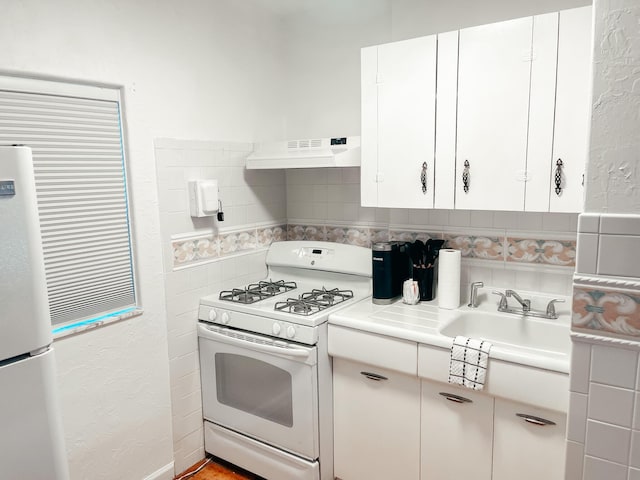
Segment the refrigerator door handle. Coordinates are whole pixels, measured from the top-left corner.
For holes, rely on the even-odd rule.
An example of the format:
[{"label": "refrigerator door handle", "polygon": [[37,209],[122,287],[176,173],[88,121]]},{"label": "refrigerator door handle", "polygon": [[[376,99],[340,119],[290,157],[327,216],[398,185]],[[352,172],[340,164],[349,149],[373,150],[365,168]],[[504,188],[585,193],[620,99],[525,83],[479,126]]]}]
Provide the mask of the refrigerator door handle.
[{"label": "refrigerator door handle", "polygon": [[44,354],[45,353],[50,350],[51,346],[52,345],[47,345],[45,346],[40,348],[29,352],[29,355],[32,357]]}]

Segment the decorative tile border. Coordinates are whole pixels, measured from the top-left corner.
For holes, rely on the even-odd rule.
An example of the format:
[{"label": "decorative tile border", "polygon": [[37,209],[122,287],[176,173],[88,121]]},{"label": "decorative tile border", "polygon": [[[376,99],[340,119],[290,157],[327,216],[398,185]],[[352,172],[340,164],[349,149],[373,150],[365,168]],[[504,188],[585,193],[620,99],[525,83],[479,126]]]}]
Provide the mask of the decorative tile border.
[{"label": "decorative tile border", "polygon": [[269,246],[272,242],[286,240],[287,236],[285,224],[275,226],[261,227],[238,231],[215,234],[188,239],[174,240],[171,244],[173,255],[173,268],[181,267],[198,262],[214,260],[213,259]]},{"label": "decorative tile border", "polygon": [[388,228],[346,225],[319,225],[291,223],[293,224],[259,227],[238,231],[172,241],[173,263],[174,268],[268,246],[274,241],[289,240],[301,240],[324,241],[369,247],[376,242],[389,241],[413,242],[417,240],[444,239],[447,247],[461,250],[462,257],[468,259],[507,262],[532,265],[540,264],[571,268],[575,267],[576,247],[576,240],[546,240],[504,236],[410,230],[401,228]]},{"label": "decorative tile border", "polygon": [[414,242],[417,240],[422,240],[420,241],[425,242],[429,239],[442,239],[442,233],[435,233],[421,232],[411,231],[393,230],[389,230],[389,239],[393,241]]},{"label": "decorative tile border", "polygon": [[610,333],[632,337],[640,337],[640,282],[632,280],[624,280],[599,276],[583,276],[575,275],[574,280],[572,311],[572,327],[581,330],[591,330],[594,334],[603,333]]},{"label": "decorative tile border", "polygon": [[371,248],[371,232],[369,228],[353,227],[327,226],[326,229],[326,240],[332,242],[366,247]]},{"label": "decorative tile border", "polygon": [[575,267],[576,253],[576,240],[552,240],[530,239],[506,237],[506,261],[513,262],[535,264],[543,264],[560,266]]},{"label": "decorative tile border", "polygon": [[287,236],[286,240],[307,240],[324,241],[326,238],[325,226],[321,225],[309,225],[305,226],[301,225],[290,224],[286,226]]},{"label": "decorative tile border", "polygon": [[417,240],[440,239],[446,240],[446,247],[461,250],[462,258],[496,261],[505,261],[531,265],[540,264],[571,268],[575,268],[576,248],[576,240],[533,239],[489,234],[485,235],[443,232],[405,230],[401,228],[386,229],[378,227],[288,224],[287,229],[287,240],[311,240],[326,241],[371,247],[373,243],[384,241],[398,241],[413,242]]},{"label": "decorative tile border", "polygon": [[503,240],[498,237],[488,236],[478,236],[459,234],[443,234],[448,248],[460,249],[462,258],[474,258],[490,260],[496,260],[500,261],[504,260],[504,253]]}]

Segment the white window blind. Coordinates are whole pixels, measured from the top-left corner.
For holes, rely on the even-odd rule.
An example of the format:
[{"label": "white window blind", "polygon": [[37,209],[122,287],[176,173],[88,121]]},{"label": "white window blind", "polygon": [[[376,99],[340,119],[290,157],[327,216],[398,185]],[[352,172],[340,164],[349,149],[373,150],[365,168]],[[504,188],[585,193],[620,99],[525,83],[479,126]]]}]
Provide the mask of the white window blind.
[{"label": "white window blind", "polygon": [[136,301],[128,211],[119,94],[117,90],[96,88],[95,92],[89,87],[26,80],[22,89],[19,79],[3,78],[0,82],[0,144],[24,144],[32,148],[50,309],[53,324],[57,325],[104,316],[134,306]]}]

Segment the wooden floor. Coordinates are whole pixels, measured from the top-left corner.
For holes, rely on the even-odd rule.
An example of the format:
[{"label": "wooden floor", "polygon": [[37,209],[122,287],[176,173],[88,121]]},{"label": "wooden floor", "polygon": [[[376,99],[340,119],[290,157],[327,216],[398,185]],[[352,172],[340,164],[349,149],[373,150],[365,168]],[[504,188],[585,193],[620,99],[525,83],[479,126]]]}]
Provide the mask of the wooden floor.
[{"label": "wooden floor", "polygon": [[[261,477],[251,474],[239,468],[216,459],[212,459],[204,468],[194,475],[184,479],[187,480],[261,480]],[[204,462],[200,462],[192,467],[186,472],[181,475],[187,474],[188,472],[196,470]]]}]

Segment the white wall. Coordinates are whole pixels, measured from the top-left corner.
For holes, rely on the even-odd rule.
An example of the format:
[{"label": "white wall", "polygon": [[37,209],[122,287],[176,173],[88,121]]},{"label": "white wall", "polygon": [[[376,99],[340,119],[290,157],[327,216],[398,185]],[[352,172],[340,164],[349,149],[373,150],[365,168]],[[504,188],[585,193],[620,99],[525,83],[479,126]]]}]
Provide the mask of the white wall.
[{"label": "white wall", "polygon": [[460,28],[591,4],[591,0],[494,0],[482,2],[471,0],[444,1],[435,0],[326,0],[321,2],[306,2],[304,7],[283,18],[283,32],[287,40],[284,48],[287,92],[284,98],[286,124],[285,137],[290,139],[353,135],[360,135],[360,47],[453,30]]},{"label": "white wall", "polygon": [[253,141],[259,137],[280,135],[278,104],[280,60],[275,54],[281,42],[277,24],[248,1],[238,2],[229,0],[177,2],[169,0],[60,0],[53,2],[26,0],[3,3],[0,24],[0,72],[48,76],[124,86],[126,131],[139,292],[145,315],[56,342],[60,391],[72,479],[140,479],[172,464],[172,442],[166,319],[153,142],[158,137]]},{"label": "white wall", "polygon": [[[175,472],[181,473],[204,457],[201,393],[197,333],[197,323],[199,298],[224,288],[239,287],[264,278],[267,274],[265,264],[267,235],[251,237],[250,232],[286,224],[285,174],[283,170],[245,170],[245,157],[254,149],[251,143],[229,142],[212,142],[159,139],[155,143],[156,168],[158,180],[161,239],[164,253],[165,289],[167,301],[167,323]],[[217,179],[225,216],[224,222],[219,222],[216,217],[190,218],[186,182],[195,179]],[[247,233],[245,242],[230,242],[230,236],[238,238],[238,231]],[[180,246],[188,245],[200,255],[191,257],[189,248],[175,247],[176,241]],[[204,239],[207,248],[200,248],[198,243]]]},{"label": "white wall", "polygon": [[360,135],[360,50],[362,46],[388,42],[391,38],[391,4],[389,0],[324,0],[320,2],[307,3],[305,8],[283,18],[283,33],[287,39],[283,51],[283,57],[286,63],[286,94],[283,98],[286,122],[285,138],[289,139]]},{"label": "white wall", "polygon": [[593,96],[594,104],[592,120],[590,159],[587,175],[586,188],[587,193],[586,212],[640,213],[640,159],[638,153],[640,149],[640,118],[638,114],[640,103],[638,75],[638,65],[640,61],[640,36],[637,32],[637,24],[640,13],[640,6],[635,1],[596,1],[595,19],[594,72]]},{"label": "white wall", "polygon": [[[637,299],[640,295],[640,265],[636,253],[640,240],[640,173],[639,167],[640,136],[639,97],[640,71],[640,6],[636,0],[594,0],[594,62],[590,157],[587,170],[586,193],[586,212],[579,219],[578,268],[574,283],[573,346],[567,451],[567,479],[583,480],[618,479],[640,479],[640,373],[638,358],[640,347],[640,330],[634,328],[640,318],[640,310]],[[584,321],[585,313],[595,297],[604,306],[602,314],[592,308],[593,322]]]},{"label": "white wall", "polygon": [[486,24],[511,19],[592,4],[591,0],[540,0],[533,2],[529,0],[493,0],[489,2],[479,2],[475,0],[460,0],[445,2],[434,0],[392,0],[392,34],[393,40],[400,40],[473,26]]}]

